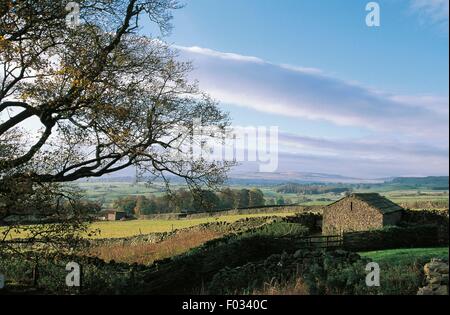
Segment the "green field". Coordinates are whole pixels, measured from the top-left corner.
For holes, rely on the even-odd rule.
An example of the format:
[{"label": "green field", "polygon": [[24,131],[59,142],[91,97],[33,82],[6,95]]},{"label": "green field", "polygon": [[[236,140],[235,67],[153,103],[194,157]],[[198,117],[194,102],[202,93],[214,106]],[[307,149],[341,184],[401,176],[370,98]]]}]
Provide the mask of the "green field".
[{"label": "green field", "polygon": [[123,221],[101,222],[96,222],[91,225],[91,229],[98,229],[102,232],[94,238],[119,238],[135,236],[137,235],[161,232],[169,232],[176,229],[181,229],[211,222],[234,222],[242,219],[255,217],[284,216],[294,215],[294,213],[270,213],[268,214],[256,214],[232,215],[217,217],[212,217],[193,219],[171,220],[145,220]]},{"label": "green field", "polygon": [[448,259],[449,253],[449,248],[448,247],[444,248],[425,248],[403,249],[397,249],[377,251],[368,252],[360,253],[361,256],[369,258],[376,262],[380,264],[391,265],[403,265],[412,264],[417,261],[426,261],[435,258]]},{"label": "green field", "polygon": [[110,207],[113,201],[122,197],[142,195],[147,197],[154,196],[160,196],[164,194],[164,187],[160,185],[155,185],[149,186],[144,183],[140,183],[136,184],[124,182],[80,182],[75,185],[83,190],[83,193],[86,198],[92,201],[101,201]]},{"label": "green field", "polygon": [[[425,187],[420,187],[414,188],[407,186],[385,184],[360,187],[362,188],[353,187],[353,192],[364,193],[374,192],[382,195],[395,202],[410,208],[416,208],[417,203],[419,208],[430,208],[427,204],[427,202],[438,204],[440,208],[448,208],[449,193],[448,190],[435,190]],[[101,201],[104,207],[111,207],[114,200],[122,197],[142,195],[148,197],[154,196],[159,197],[165,194],[165,187],[161,184],[153,184],[150,186],[144,183],[134,184],[130,182],[78,182],[76,185],[83,190],[85,197],[92,201]],[[259,188],[264,194],[266,200],[282,197],[289,203],[298,204],[306,206],[319,205],[326,205],[342,198],[344,195],[331,193],[308,195],[300,195],[293,193],[280,193],[276,191],[277,185],[255,185],[251,187]],[[229,188],[236,189],[250,188],[248,186],[238,185],[233,185]],[[185,187],[181,185],[175,185],[171,188],[175,190]]]},{"label": "green field", "polygon": [[422,287],[424,283],[423,267],[426,263],[430,262],[432,258],[438,258],[448,260],[449,248],[427,248],[399,249],[385,250],[360,253],[361,256],[368,258],[380,265],[381,275],[381,284],[379,293],[385,295],[415,295],[420,287]]},{"label": "green field", "polygon": [[[449,195],[448,191],[423,190],[413,189],[409,189],[399,190],[397,187],[394,191],[392,187],[388,186],[386,187],[376,187],[369,189],[354,189],[353,192],[358,193],[378,193],[394,202],[405,206],[409,208],[415,208],[415,203],[426,205],[429,203],[437,203],[440,205],[445,205],[437,208],[448,208]],[[260,188],[264,193],[266,197],[275,197],[281,195],[283,198],[288,199],[294,203],[307,206],[321,205],[319,206],[327,205],[340,199],[344,196],[330,193],[300,196],[296,194],[278,193],[268,186],[264,188]],[[311,200],[306,202],[302,201],[302,197]],[[417,208],[429,208],[428,206],[420,207]]]}]

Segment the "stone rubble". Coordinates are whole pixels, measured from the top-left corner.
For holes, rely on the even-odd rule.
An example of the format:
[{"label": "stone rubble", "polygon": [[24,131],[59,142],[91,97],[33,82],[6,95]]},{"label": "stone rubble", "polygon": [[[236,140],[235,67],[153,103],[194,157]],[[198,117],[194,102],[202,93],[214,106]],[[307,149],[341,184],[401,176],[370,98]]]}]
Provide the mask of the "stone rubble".
[{"label": "stone rubble", "polygon": [[448,295],[449,271],[449,264],[439,259],[432,259],[430,263],[427,263],[424,267],[424,271],[426,278],[426,286],[419,289],[417,295]]}]

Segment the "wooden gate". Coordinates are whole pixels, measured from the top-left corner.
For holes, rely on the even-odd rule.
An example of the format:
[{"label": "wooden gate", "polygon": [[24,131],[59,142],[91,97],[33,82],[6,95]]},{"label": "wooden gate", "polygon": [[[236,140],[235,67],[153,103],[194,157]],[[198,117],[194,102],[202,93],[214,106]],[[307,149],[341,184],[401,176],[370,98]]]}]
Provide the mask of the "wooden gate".
[{"label": "wooden gate", "polygon": [[343,237],[340,235],[327,235],[323,236],[319,235],[317,236],[311,236],[301,237],[295,238],[298,244],[299,248],[312,249],[335,249],[343,247]]}]

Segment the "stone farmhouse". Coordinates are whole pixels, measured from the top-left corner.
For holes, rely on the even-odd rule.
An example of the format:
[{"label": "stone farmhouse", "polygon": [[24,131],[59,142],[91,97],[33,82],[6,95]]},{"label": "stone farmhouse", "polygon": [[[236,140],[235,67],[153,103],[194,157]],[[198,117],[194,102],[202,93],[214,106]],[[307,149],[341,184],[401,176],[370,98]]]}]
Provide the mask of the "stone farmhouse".
[{"label": "stone farmhouse", "polygon": [[345,232],[364,231],[382,228],[386,226],[398,224],[401,219],[403,208],[382,196],[376,193],[355,193],[327,206],[324,210],[323,216],[322,231],[324,235],[328,235],[341,234]]}]

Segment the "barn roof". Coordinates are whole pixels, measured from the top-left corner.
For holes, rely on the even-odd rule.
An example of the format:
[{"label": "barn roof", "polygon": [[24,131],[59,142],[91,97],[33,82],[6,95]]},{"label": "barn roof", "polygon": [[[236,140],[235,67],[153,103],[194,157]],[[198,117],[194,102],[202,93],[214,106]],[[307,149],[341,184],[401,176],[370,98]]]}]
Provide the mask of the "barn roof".
[{"label": "barn roof", "polygon": [[351,196],[360,200],[366,203],[372,207],[378,210],[382,213],[384,214],[391,213],[403,210],[403,208],[386,198],[377,193],[355,193],[351,195]]}]

